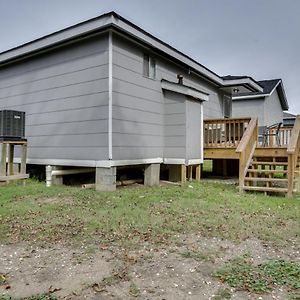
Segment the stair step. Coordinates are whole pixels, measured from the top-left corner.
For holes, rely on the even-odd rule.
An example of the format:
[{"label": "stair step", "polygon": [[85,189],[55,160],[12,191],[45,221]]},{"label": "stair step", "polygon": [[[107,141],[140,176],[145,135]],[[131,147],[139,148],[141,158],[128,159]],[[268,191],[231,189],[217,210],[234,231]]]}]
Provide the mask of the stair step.
[{"label": "stair step", "polygon": [[252,177],[244,177],[245,181],[250,181],[267,182],[288,182],[288,179],[278,178],[268,178]]},{"label": "stair step", "polygon": [[271,192],[275,192],[286,193],[288,192],[288,188],[269,187],[264,187],[248,186],[244,186],[243,188],[244,190],[253,191]]},{"label": "stair step", "polygon": [[282,166],[286,166],[289,164],[286,162],[274,162],[258,161],[254,161],[250,164],[255,165],[271,165]]},{"label": "stair step", "polygon": [[286,170],[275,170],[259,169],[250,169],[250,167],[247,171],[250,173],[263,173],[267,174],[280,173],[286,174],[289,172]]}]

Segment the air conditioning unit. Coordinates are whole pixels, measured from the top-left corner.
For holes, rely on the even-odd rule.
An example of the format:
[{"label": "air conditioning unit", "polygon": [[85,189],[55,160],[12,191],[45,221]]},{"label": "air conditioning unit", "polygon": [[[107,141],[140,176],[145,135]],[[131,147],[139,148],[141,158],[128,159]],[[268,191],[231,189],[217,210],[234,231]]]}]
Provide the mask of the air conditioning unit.
[{"label": "air conditioning unit", "polygon": [[13,141],[17,140],[21,140],[25,138],[25,112],[10,110],[0,110],[0,140],[13,140]]}]

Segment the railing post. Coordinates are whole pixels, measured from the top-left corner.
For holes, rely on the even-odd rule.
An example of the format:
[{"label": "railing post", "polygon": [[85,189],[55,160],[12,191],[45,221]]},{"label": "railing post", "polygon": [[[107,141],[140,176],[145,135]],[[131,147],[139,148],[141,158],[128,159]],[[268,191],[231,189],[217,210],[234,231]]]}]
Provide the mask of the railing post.
[{"label": "railing post", "polygon": [[245,169],[245,152],[241,152],[240,154],[239,163],[239,191],[241,194],[244,190],[243,189],[244,185]]},{"label": "railing post", "polygon": [[294,181],[295,166],[294,161],[294,155],[292,154],[288,154],[288,191],[287,196],[290,197],[291,197],[293,193]]}]

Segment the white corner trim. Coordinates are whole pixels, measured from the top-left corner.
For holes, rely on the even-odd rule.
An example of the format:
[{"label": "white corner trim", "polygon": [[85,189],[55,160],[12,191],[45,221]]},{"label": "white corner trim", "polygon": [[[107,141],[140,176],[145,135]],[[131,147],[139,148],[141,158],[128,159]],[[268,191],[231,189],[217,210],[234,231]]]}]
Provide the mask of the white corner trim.
[{"label": "white corner trim", "polygon": [[189,165],[193,165],[202,164],[203,163],[203,159],[189,159],[191,160],[187,160],[186,164]]},{"label": "white corner trim", "polygon": [[202,162],[200,163],[203,163],[204,153],[204,108],[202,104],[200,108],[201,112],[199,113],[201,113],[200,122],[200,134],[201,138],[200,151],[200,155]]},{"label": "white corner trim", "polygon": [[166,164],[173,164],[184,165],[186,164],[186,160],[185,159],[177,158],[164,158],[163,163]]},{"label": "white corner trim", "polygon": [[108,91],[108,118],[108,157],[111,161],[112,157],[112,99],[112,94],[113,82],[112,73],[113,65],[112,67],[113,62],[113,58],[112,39],[112,34],[111,30],[109,31],[108,48],[109,61],[108,74],[108,86],[109,84]]},{"label": "white corner trim", "polygon": [[176,83],[171,82],[164,80],[162,80],[161,85],[162,89],[168,90],[171,91],[182,94],[184,95],[193,97],[202,101],[208,101],[209,99],[209,95],[206,93],[188,86],[183,85]]}]

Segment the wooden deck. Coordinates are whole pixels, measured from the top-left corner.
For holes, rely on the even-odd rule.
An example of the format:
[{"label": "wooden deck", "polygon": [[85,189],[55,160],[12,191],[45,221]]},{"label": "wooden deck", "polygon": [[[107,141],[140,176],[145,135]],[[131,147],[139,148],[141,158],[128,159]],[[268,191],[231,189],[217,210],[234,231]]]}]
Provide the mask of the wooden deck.
[{"label": "wooden deck", "polygon": [[[298,161],[300,142],[300,116],[297,116],[294,127],[285,127],[280,129],[279,136],[280,146],[273,135],[263,142],[258,135],[258,129],[257,118],[214,119],[204,121],[204,159],[221,160],[239,160],[239,187],[240,191],[248,190],[256,191],[286,193],[289,197],[300,186]],[[278,178],[279,174],[283,178]]]}]

